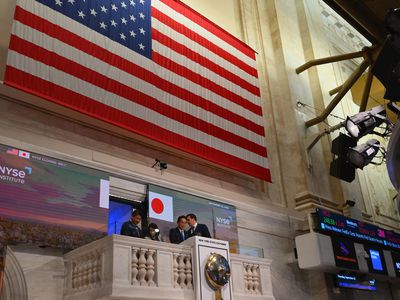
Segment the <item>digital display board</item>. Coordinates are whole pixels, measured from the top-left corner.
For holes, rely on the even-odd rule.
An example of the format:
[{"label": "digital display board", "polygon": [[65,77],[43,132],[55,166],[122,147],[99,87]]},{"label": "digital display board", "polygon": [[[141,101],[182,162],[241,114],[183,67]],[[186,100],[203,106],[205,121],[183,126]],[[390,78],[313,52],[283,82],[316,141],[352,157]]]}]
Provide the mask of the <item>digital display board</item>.
[{"label": "digital display board", "polygon": [[189,194],[153,185],[149,185],[148,195],[149,201],[149,214],[150,222],[156,223],[160,229],[162,239],[167,241],[169,230],[177,226],[176,221],[178,216],[193,213],[197,216],[198,223],[206,224],[213,238],[230,241],[230,251],[237,254],[238,238],[236,211],[235,207],[230,205]]},{"label": "digital display board", "polygon": [[4,244],[13,243],[37,243],[41,245],[70,249],[75,248],[106,235],[107,229],[109,186],[107,173],[72,163],[47,156],[3,145],[0,146],[0,231],[4,234],[0,235],[0,243]]},{"label": "digital display board", "polygon": [[369,272],[373,273],[382,274],[387,274],[387,270],[384,257],[383,251],[377,247],[374,246],[364,245],[365,251],[367,252],[368,256],[367,260],[369,271]]},{"label": "digital display board", "polygon": [[338,274],[335,276],[336,286],[344,288],[349,288],[361,290],[372,291],[376,291],[377,289],[376,284],[376,280],[374,279],[367,279],[363,276],[362,275],[350,274]]},{"label": "digital display board", "polygon": [[400,277],[400,253],[392,252],[391,253],[391,254],[393,262],[394,269],[397,277]]},{"label": "digital display board", "polygon": [[380,245],[387,248],[391,248],[396,250],[400,250],[400,234],[389,230],[384,229],[374,225],[346,217],[342,215],[334,213],[330,211],[317,208],[315,214],[317,219],[316,226],[316,230],[331,234],[339,235],[366,242]]},{"label": "digital display board", "polygon": [[373,270],[379,271],[383,271],[383,266],[381,256],[379,251],[377,250],[369,249],[369,253],[372,265]]},{"label": "digital display board", "polygon": [[359,269],[354,244],[351,240],[344,238],[331,237],[334,254],[335,262],[337,267],[350,269],[357,270]]}]

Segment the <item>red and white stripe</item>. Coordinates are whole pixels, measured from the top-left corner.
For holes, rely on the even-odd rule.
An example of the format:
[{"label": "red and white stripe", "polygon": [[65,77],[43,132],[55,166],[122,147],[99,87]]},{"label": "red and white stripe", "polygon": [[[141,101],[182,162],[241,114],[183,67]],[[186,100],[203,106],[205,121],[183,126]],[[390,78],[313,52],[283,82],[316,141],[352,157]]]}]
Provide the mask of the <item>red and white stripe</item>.
[{"label": "red and white stripe", "polygon": [[152,16],[153,36],[153,61],[142,56],[73,20],[33,0],[20,0],[17,5],[8,56],[5,83],[35,94],[52,101],[106,121],[219,164],[265,180],[270,181],[257,75],[254,51],[243,44],[179,2],[167,0],[153,0]]}]

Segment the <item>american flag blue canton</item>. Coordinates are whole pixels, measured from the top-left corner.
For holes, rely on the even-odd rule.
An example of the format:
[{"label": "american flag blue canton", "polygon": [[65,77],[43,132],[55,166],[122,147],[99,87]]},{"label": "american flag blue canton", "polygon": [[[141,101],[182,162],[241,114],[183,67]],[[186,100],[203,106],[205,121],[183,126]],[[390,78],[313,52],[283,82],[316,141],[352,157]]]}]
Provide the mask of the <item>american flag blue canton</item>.
[{"label": "american flag blue canton", "polygon": [[146,57],[151,59],[152,50],[151,27],[151,0],[36,0],[39,2],[67,16],[116,42],[121,44]]}]

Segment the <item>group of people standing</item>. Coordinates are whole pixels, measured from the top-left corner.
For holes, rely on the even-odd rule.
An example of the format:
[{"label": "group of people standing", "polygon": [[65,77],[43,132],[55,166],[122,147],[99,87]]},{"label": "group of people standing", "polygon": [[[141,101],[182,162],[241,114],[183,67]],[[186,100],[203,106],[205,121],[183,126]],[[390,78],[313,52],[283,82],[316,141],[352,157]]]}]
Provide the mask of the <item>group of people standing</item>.
[{"label": "group of people standing", "polygon": [[[211,236],[207,225],[198,223],[196,215],[191,213],[187,215],[182,215],[177,218],[177,227],[170,229],[169,234],[169,239],[171,243],[178,244],[189,238],[193,236],[201,236],[211,238]],[[139,226],[142,220],[139,210],[132,211],[131,219],[122,225],[120,234],[124,235],[161,241],[160,236],[160,232],[157,225],[154,223],[150,223],[146,234],[144,234],[142,230]]]}]

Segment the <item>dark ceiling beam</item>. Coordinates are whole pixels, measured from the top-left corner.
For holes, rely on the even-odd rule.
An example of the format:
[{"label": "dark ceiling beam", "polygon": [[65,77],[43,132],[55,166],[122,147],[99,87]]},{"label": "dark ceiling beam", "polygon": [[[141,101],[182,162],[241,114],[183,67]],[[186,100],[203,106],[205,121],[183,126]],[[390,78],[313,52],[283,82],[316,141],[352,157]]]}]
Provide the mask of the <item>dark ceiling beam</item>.
[{"label": "dark ceiling beam", "polygon": [[383,43],[386,35],[383,23],[383,21],[378,18],[361,0],[322,0],[327,4],[348,22],[357,30],[369,40],[372,44]]}]

